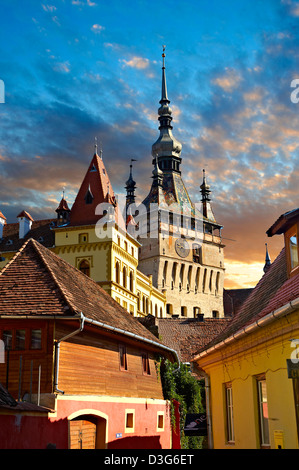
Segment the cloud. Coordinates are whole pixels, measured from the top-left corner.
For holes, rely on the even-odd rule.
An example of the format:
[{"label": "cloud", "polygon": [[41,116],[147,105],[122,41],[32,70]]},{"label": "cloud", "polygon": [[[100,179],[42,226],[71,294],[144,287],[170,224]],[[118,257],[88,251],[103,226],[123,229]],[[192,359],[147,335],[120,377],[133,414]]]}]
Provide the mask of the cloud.
[{"label": "cloud", "polygon": [[42,4],[42,9],[43,7],[44,11],[52,12],[56,10],[57,9],[56,6],[52,5],[46,5]]},{"label": "cloud", "polygon": [[97,24],[94,24],[91,29],[94,33],[99,34],[105,29],[105,27],[101,25]]},{"label": "cloud", "polygon": [[59,62],[61,63],[56,63],[54,67],[53,68],[55,71],[65,73],[69,73],[70,71],[70,66],[69,62]]},{"label": "cloud", "polygon": [[138,56],[134,56],[129,60],[122,59],[121,61],[124,67],[129,67],[143,70],[148,68],[150,63],[149,60],[149,59]]},{"label": "cloud", "polygon": [[225,70],[225,74],[220,77],[212,79],[214,85],[215,84],[227,92],[232,92],[239,84],[241,80],[241,78],[238,72],[238,71],[232,69],[226,68]]}]

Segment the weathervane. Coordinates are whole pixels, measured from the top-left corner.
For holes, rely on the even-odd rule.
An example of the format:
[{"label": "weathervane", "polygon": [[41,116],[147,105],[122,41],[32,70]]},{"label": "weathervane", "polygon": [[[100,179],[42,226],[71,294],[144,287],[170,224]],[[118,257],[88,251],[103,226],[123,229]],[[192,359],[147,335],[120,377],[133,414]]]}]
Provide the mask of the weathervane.
[{"label": "weathervane", "polygon": [[161,46],[163,47],[163,51],[162,55],[163,61],[163,67],[165,67],[165,52],[166,46],[165,45]]}]

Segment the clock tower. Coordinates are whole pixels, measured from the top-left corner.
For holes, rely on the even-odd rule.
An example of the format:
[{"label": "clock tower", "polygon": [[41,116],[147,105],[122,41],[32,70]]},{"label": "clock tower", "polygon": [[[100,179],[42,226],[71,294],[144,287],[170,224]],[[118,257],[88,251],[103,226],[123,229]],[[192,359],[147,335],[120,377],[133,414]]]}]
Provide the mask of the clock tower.
[{"label": "clock tower", "polygon": [[200,189],[202,197],[200,203],[194,204],[191,200],[181,176],[181,159],[182,144],[172,135],[172,112],[167,93],[165,65],[165,48],[163,48],[162,81],[162,93],[158,112],[159,128],[160,134],[157,140],[152,146],[152,162],[154,166],[151,189],[140,207],[139,214],[136,218],[139,230],[137,239],[141,243],[138,269],[148,276],[152,276],[153,284],[167,296],[166,311],[169,316],[175,316],[192,318],[201,317],[223,317],[223,296],[224,262],[223,247],[221,233],[222,226],[216,221],[210,204],[210,189],[207,183],[205,172],[203,172],[203,180]]}]

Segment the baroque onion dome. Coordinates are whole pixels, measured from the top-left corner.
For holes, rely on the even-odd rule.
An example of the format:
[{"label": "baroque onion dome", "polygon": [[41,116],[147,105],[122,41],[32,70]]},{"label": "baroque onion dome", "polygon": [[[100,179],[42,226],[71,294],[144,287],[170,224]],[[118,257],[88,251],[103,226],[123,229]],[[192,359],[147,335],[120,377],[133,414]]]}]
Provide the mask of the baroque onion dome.
[{"label": "baroque onion dome", "polygon": [[152,156],[154,157],[153,164],[155,164],[155,158],[158,157],[159,166],[163,170],[170,170],[179,172],[179,168],[181,161],[180,155],[182,150],[182,144],[172,135],[172,111],[169,105],[170,103],[167,95],[167,91],[165,67],[165,46],[163,46],[163,52],[162,56],[163,60],[162,71],[162,91],[160,103],[160,107],[158,110],[158,118],[160,125],[159,127],[160,133],[158,140],[152,145]]}]

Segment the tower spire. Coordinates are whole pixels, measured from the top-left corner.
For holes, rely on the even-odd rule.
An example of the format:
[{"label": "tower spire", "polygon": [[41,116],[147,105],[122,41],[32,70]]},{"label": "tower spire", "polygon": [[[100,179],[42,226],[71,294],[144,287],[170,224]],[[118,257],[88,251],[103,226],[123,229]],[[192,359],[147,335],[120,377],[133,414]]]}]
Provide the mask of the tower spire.
[{"label": "tower spire", "polygon": [[160,135],[157,141],[152,146],[153,165],[155,165],[155,159],[157,154],[159,165],[162,171],[171,171],[180,172],[179,167],[181,162],[180,153],[181,155],[182,146],[180,142],[172,135],[172,110],[170,106],[170,100],[168,99],[166,79],[165,52],[166,46],[163,46],[162,61],[162,85],[160,105],[158,111],[158,115]]}]

